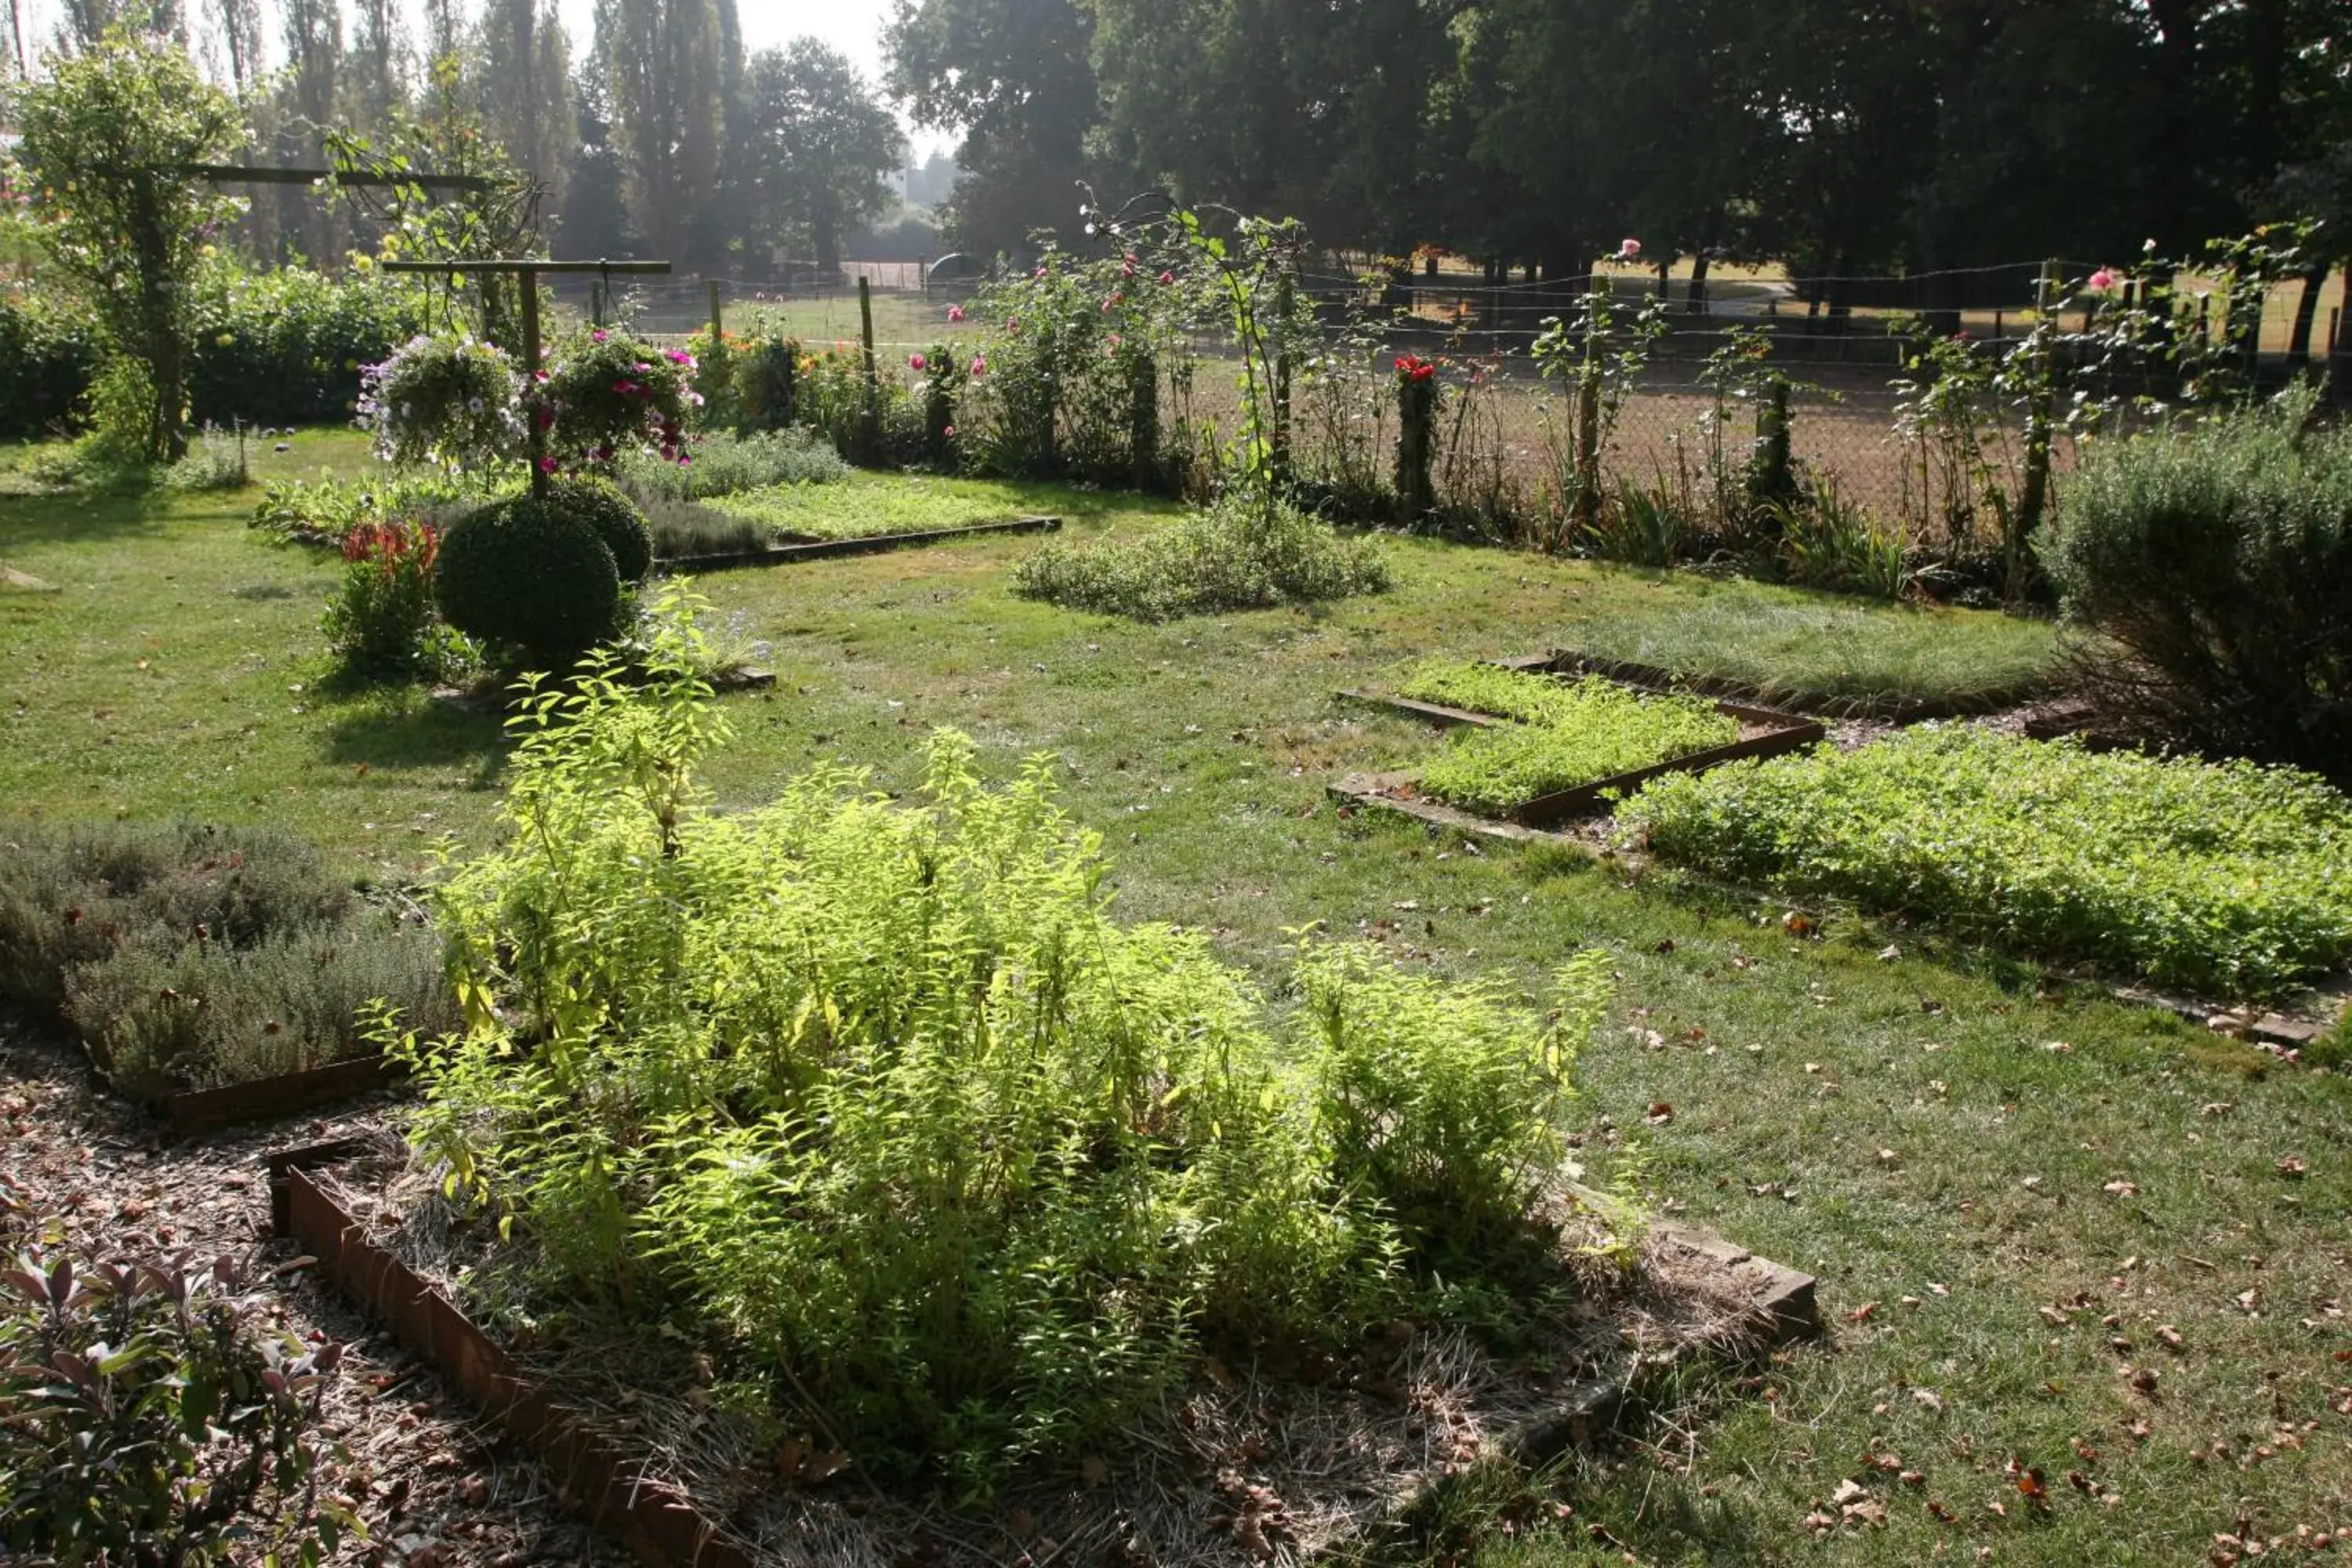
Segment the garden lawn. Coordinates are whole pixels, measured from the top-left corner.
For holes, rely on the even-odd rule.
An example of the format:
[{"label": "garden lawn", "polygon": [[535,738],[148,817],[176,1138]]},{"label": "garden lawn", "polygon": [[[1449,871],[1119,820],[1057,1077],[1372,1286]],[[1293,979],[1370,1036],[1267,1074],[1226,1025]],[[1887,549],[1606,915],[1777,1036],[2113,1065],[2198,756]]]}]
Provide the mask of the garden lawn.
[{"label": "garden lawn", "polygon": [[[1500,974],[1535,995],[1562,953],[1601,943],[1622,975],[1618,1017],[1580,1062],[1586,1159],[1605,1178],[1633,1143],[1661,1205],[1821,1278],[1830,1342],[1679,1383],[1624,1444],[1532,1479],[1490,1466],[1388,1552],[1395,1562],[1543,1564],[1644,1563],[2167,1564],[2202,1560],[2214,1534],[2352,1528],[2352,1335],[2342,1314],[2352,1255],[2352,1086],[2084,992],[2042,994],[2032,968],[1916,942],[1832,918],[1814,941],[1788,935],[1778,907],[1712,902],[1549,852],[1508,852],[1334,808],[1322,788],[1335,771],[1398,768],[1426,746],[1426,727],[1334,704],[1334,689],[1380,686],[1421,656],[1622,646],[1680,617],[1738,647],[1740,606],[1827,605],[1860,648],[1876,626],[1928,668],[1923,626],[1947,626],[1961,667],[2039,644],[2035,630],[1412,541],[1395,545],[1396,591],[1315,612],[1269,611],[1147,626],[1013,599],[1010,568],[1035,542],[1014,537],[708,578],[714,616],[766,643],[779,689],[724,701],[740,735],[710,769],[723,803],[760,802],[820,756],[870,763],[884,788],[913,784],[931,726],[969,731],[995,771],[1039,749],[1063,759],[1071,809],[1106,836],[1114,913],[1205,928],[1230,956],[1270,971],[1286,929],[1318,921],[1453,974]],[[478,843],[494,807],[504,748],[494,721],[408,696],[332,690],[314,628],[333,563],[246,535],[246,499],[0,502],[0,557],[62,591],[0,596],[0,799],[47,815],[194,812],[278,822],[317,835],[368,876],[415,875],[442,832]],[[1151,517],[1110,510],[1070,529],[1152,527]],[[2021,1493],[2011,1463],[2043,1473],[2047,1507]]]}]

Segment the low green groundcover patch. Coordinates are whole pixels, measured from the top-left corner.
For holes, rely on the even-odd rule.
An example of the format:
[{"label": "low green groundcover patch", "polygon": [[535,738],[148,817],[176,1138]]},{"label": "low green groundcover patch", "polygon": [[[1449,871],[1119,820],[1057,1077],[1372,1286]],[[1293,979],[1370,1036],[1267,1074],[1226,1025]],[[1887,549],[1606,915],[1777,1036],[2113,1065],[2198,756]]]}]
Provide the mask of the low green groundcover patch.
[{"label": "low green groundcover patch", "polygon": [[1832,749],[1652,782],[1617,815],[1660,853],[1731,879],[1851,900],[1874,911],[1918,918],[2050,959],[2091,961],[2215,994],[2252,998],[2345,964],[2352,951],[2352,802],[2312,775],[2251,765],[2093,753],[2070,742],[2035,743],[1971,729],[1923,726],[1849,752]]},{"label": "low green groundcover patch", "polygon": [[1739,737],[1739,722],[1703,698],[1642,694],[1596,676],[1572,682],[1465,661],[1440,661],[1422,666],[1403,686],[1404,696],[1511,719],[1513,723],[1454,731],[1441,753],[1421,771],[1419,788],[1433,799],[1480,812],[1501,813],[1529,800],[1732,742]]},{"label": "low green groundcover patch", "polygon": [[961,527],[1009,520],[1034,508],[1020,488],[987,481],[918,477],[882,480],[874,476],[855,475],[839,483],[791,482],[709,498],[707,503],[713,510],[786,534],[828,540],[861,538]]},{"label": "low green groundcover patch", "polygon": [[682,1324],[716,1352],[714,1398],[837,1435],[867,1472],[942,1475],[968,1496],[1026,1461],[1100,1443],[1194,1365],[1202,1344],[1336,1351],[1402,1315],[1528,1326],[1564,1305],[1556,1242],[1537,1217],[1559,1160],[1572,1054],[1604,1013],[1608,963],[1597,953],[1570,961],[1549,1026],[1487,989],[1397,971],[1369,947],[1308,941],[1290,967],[1300,1005],[1276,1010],[1198,933],[1108,919],[1096,837],[1066,817],[1042,760],[1001,788],[983,782],[963,737],[936,736],[920,792],[902,805],[846,766],[820,766],[757,811],[708,813],[693,768],[726,727],[704,688],[676,670],[645,689],[593,677],[520,719],[505,847],[459,869],[441,898],[472,1031],[418,1061],[427,1097],[412,1136],[453,1195],[494,1206],[514,1243],[476,1272],[500,1313]]}]

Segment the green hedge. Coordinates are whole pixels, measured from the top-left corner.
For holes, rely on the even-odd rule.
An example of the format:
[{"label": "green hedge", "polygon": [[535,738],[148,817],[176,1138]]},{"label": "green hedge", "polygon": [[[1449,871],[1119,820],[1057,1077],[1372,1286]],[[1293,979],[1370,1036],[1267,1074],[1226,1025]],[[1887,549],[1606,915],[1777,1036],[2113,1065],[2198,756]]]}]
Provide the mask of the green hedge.
[{"label": "green hedge", "polygon": [[[194,416],[200,422],[284,425],[335,423],[349,419],[357,397],[359,371],[423,329],[425,315],[419,287],[369,272],[331,277],[300,268],[261,273],[221,265],[200,279],[188,387]],[[29,438],[69,424],[98,368],[101,347],[89,313],[69,298],[16,287],[0,292],[0,363],[9,367],[0,383],[0,436]]]}]

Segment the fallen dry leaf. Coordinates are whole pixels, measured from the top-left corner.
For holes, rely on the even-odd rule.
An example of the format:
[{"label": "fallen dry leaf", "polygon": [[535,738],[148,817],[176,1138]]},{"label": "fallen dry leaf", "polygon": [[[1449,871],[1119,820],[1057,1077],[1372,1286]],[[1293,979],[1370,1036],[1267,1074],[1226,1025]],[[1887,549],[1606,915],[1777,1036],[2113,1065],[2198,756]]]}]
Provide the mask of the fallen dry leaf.
[{"label": "fallen dry leaf", "polygon": [[2281,1176],[2290,1180],[2300,1179],[2308,1173],[2308,1163],[2304,1158],[2297,1156],[2287,1156],[2277,1161],[2274,1168]]},{"label": "fallen dry leaf", "polygon": [[1671,1103],[1662,1100],[1650,1103],[1647,1111],[1647,1120],[1651,1124],[1663,1126],[1671,1122],[1675,1115],[1675,1110]]},{"label": "fallen dry leaf", "polygon": [[1946,1409],[1946,1402],[1941,1395],[1925,1388],[1916,1388],[1911,1392],[1915,1401],[1927,1409],[1940,1414]]},{"label": "fallen dry leaf", "polygon": [[1858,1324],[1864,1322],[1878,1310],[1879,1302],[1873,1300],[1863,1304],[1846,1314],[1846,1321]]}]

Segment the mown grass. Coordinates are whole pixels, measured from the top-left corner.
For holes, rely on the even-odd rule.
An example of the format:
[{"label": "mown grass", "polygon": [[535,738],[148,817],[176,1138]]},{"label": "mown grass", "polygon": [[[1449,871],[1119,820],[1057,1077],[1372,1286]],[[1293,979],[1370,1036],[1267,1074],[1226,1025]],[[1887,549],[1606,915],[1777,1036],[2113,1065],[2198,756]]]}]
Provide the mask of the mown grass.
[{"label": "mown grass", "polygon": [[[1385,1552],[1395,1563],[2169,1563],[2202,1560],[2214,1533],[2352,1527],[2352,1420],[2330,1405],[2352,1381],[2343,1298],[2352,1265],[2352,1090],[2158,1016],[2042,983],[2032,966],[1939,946],[1832,919],[1813,941],[1788,935],[1778,907],[1741,905],[1560,858],[1480,848],[1332,806],[1322,786],[1335,770],[1399,766],[1427,745],[1426,729],[1331,702],[1423,656],[1601,646],[1701,607],[1729,639],[1739,605],[1828,604],[1855,627],[1913,623],[1903,613],[1413,541],[1394,545],[1397,587],[1382,598],[1147,626],[1014,599],[1010,568],[1034,542],[1013,538],[707,579],[714,607],[772,643],[779,689],[726,700],[740,735],[712,770],[723,802],[761,802],[816,757],[870,763],[888,788],[915,782],[920,736],[940,723],[973,733],[992,769],[1041,749],[1062,758],[1072,809],[1108,838],[1115,913],[1210,930],[1224,952],[1272,973],[1287,929],[1318,920],[1445,973],[1502,974],[1534,996],[1563,952],[1600,943],[1622,975],[1618,1017],[1582,1061],[1586,1153],[1600,1175],[1638,1147],[1658,1204],[1821,1278],[1829,1341],[1684,1382],[1635,1436],[1546,1477],[1483,1471]],[[0,502],[0,554],[62,592],[0,597],[0,799],[46,815],[206,813],[299,827],[382,875],[415,875],[442,831],[479,841],[504,756],[495,721],[400,695],[326,690],[315,622],[330,566],[247,536],[237,497],[143,502]],[[1816,1542],[1804,1521],[1851,1479],[1887,1505],[1884,1524],[1845,1522]],[[1956,664],[2034,632],[1957,617]],[[2004,1474],[2010,1460],[2045,1472],[2046,1511]],[[1151,526],[1149,516],[1107,510],[1072,531]],[[2124,1372],[2154,1371],[2153,1397]]]}]

